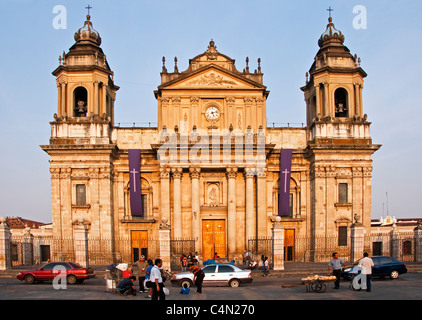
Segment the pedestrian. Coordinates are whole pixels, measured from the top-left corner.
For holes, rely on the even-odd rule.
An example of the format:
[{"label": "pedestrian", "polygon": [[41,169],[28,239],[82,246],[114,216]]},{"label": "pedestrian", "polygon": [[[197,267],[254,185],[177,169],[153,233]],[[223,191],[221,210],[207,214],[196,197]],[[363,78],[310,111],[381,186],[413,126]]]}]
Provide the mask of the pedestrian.
[{"label": "pedestrian", "polygon": [[340,284],[340,280],[342,269],[345,265],[344,261],[340,258],[338,257],[338,253],[336,252],[335,251],[332,255],[333,258],[330,261],[328,265],[329,271],[329,273],[332,273],[334,277],[335,276],[336,276],[336,280],[334,284],[335,285],[334,289],[339,289]]},{"label": "pedestrian", "polygon": [[197,288],[197,292],[194,293],[198,294],[201,294],[202,292],[202,288],[203,280],[205,276],[205,274],[202,269],[197,266],[192,266],[191,268],[194,275],[194,281],[195,285]]},{"label": "pedestrian", "polygon": [[183,256],[183,257],[181,261],[182,271],[187,271],[187,260],[186,256]]},{"label": "pedestrian", "polygon": [[190,290],[190,289],[186,283],[183,285],[183,287],[180,292],[180,294],[189,294]]},{"label": "pedestrian", "polygon": [[140,259],[132,265],[132,267],[136,267],[136,272],[135,270],[134,275],[138,276],[139,284],[139,288],[140,286],[139,292],[145,292],[146,290],[144,286],[144,282],[146,277],[146,273],[145,273],[148,266],[148,262],[145,260],[145,256],[141,255]]},{"label": "pedestrian", "polygon": [[266,277],[268,276],[269,270],[269,263],[268,258],[266,255],[263,259],[263,276]]},{"label": "pedestrian", "polygon": [[374,263],[372,259],[368,257],[368,253],[364,252],[364,258],[361,259],[358,264],[361,268],[361,276],[362,274],[361,281],[361,289],[365,290],[365,288],[367,292],[371,292],[371,286],[372,268],[374,265]]},{"label": "pedestrian", "polygon": [[248,250],[245,254],[246,263],[246,267],[248,270],[250,266],[252,261],[252,253],[249,251]]},{"label": "pedestrian", "polygon": [[151,270],[154,265],[152,260],[150,259],[148,259],[147,264],[148,262],[148,266],[146,269],[145,274],[145,287],[148,288],[148,296],[147,294],[146,298],[151,298],[152,292],[152,283],[150,280],[150,278]]},{"label": "pedestrian", "polygon": [[180,266],[182,271],[186,271],[184,264],[184,260],[186,256],[185,255],[183,252],[182,255],[180,257]]},{"label": "pedestrian", "polygon": [[198,252],[195,252],[194,259],[194,265],[200,266],[199,265],[199,257]]},{"label": "pedestrian", "polygon": [[129,294],[133,294],[131,295],[136,296],[136,289],[133,283],[136,279],[136,277],[135,276],[131,276],[128,278],[123,278],[123,280],[119,283],[118,288],[119,291],[121,295],[127,296]]},{"label": "pedestrian", "polygon": [[150,280],[152,283],[152,289],[151,300],[165,300],[165,295],[163,290],[164,286],[160,268],[162,267],[162,260],[160,259],[156,259],[155,261],[155,265],[152,267],[150,275]]}]

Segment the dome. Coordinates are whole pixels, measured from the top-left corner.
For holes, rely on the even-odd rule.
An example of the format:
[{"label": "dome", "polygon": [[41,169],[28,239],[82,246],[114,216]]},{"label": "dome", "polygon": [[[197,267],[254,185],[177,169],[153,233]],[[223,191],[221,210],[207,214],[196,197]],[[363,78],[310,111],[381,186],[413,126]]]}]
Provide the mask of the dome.
[{"label": "dome", "polygon": [[89,41],[93,42],[98,45],[102,44],[101,43],[101,38],[98,32],[94,29],[90,20],[90,16],[89,13],[86,17],[87,19],[84,24],[84,26],[77,31],[74,36],[75,41],[79,42],[80,41]]},{"label": "dome", "polygon": [[325,44],[329,42],[340,42],[342,45],[345,39],[344,35],[340,31],[336,29],[332,21],[332,17],[329,18],[329,23],[326,30],[321,36],[318,42],[319,46],[321,47]]}]

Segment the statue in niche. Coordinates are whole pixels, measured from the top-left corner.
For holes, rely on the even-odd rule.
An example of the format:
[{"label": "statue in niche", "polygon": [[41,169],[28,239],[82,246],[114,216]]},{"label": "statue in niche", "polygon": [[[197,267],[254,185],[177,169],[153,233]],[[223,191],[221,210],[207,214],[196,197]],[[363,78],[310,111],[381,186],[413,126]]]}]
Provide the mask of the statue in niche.
[{"label": "statue in niche", "polygon": [[209,192],[209,205],[213,206],[217,206],[219,204],[218,201],[218,195],[216,187],[212,187],[210,191]]}]

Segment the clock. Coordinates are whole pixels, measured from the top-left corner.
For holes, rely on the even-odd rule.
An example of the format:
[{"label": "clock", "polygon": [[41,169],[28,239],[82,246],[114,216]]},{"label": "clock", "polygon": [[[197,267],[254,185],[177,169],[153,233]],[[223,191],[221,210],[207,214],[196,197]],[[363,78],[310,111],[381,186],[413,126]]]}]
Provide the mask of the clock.
[{"label": "clock", "polygon": [[207,108],[205,112],[205,115],[208,120],[217,120],[219,118],[220,114],[220,112],[218,108],[214,106],[211,106]]}]

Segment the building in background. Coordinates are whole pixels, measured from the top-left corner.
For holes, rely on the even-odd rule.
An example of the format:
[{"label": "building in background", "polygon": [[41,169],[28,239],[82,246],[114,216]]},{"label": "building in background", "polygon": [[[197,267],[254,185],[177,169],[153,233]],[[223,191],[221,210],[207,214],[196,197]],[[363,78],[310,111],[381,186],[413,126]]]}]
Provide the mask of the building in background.
[{"label": "building in background", "polygon": [[[288,184],[289,212],[280,219],[285,231],[286,260],[308,259],[319,245],[318,239],[335,239],[335,246],[347,247],[351,224],[359,223],[369,235],[371,231],[371,198],[372,156],[381,146],[372,142],[369,123],[362,95],[365,73],[357,56],[353,56],[344,44],[344,35],[335,28],[331,17],[318,42],[319,48],[302,88],[306,113],[306,124],[301,127],[283,127],[267,126],[266,103],[269,96],[259,61],[253,71],[247,58],[244,70],[238,70],[233,59],[220,52],[212,39],[205,51],[189,60],[189,68],[179,72],[176,59],[172,70],[168,70],[164,57],[160,83],[156,91],[158,127],[119,127],[114,122],[114,103],[119,87],[114,83],[113,72],[101,47],[101,37],[94,28],[88,15],[83,27],[76,32],[74,45],[59,58],[59,65],[54,71],[58,89],[57,112],[51,122],[51,137],[49,143],[40,147],[50,156],[53,233],[54,238],[73,239],[76,225],[84,224],[91,240],[107,240],[111,243],[107,250],[119,253],[121,240],[128,246],[130,259],[134,260],[142,253],[151,254],[151,244],[159,235],[160,225],[170,226],[172,241],[188,239],[194,244],[188,250],[197,251],[203,260],[213,257],[215,252],[222,258],[238,260],[253,241],[270,238],[278,211],[280,189]],[[129,167],[129,150],[139,150],[142,216],[134,216],[131,210],[131,171]],[[290,180],[287,184],[280,172],[281,150],[292,150]],[[321,248],[326,254],[331,255],[332,246]]]}]

